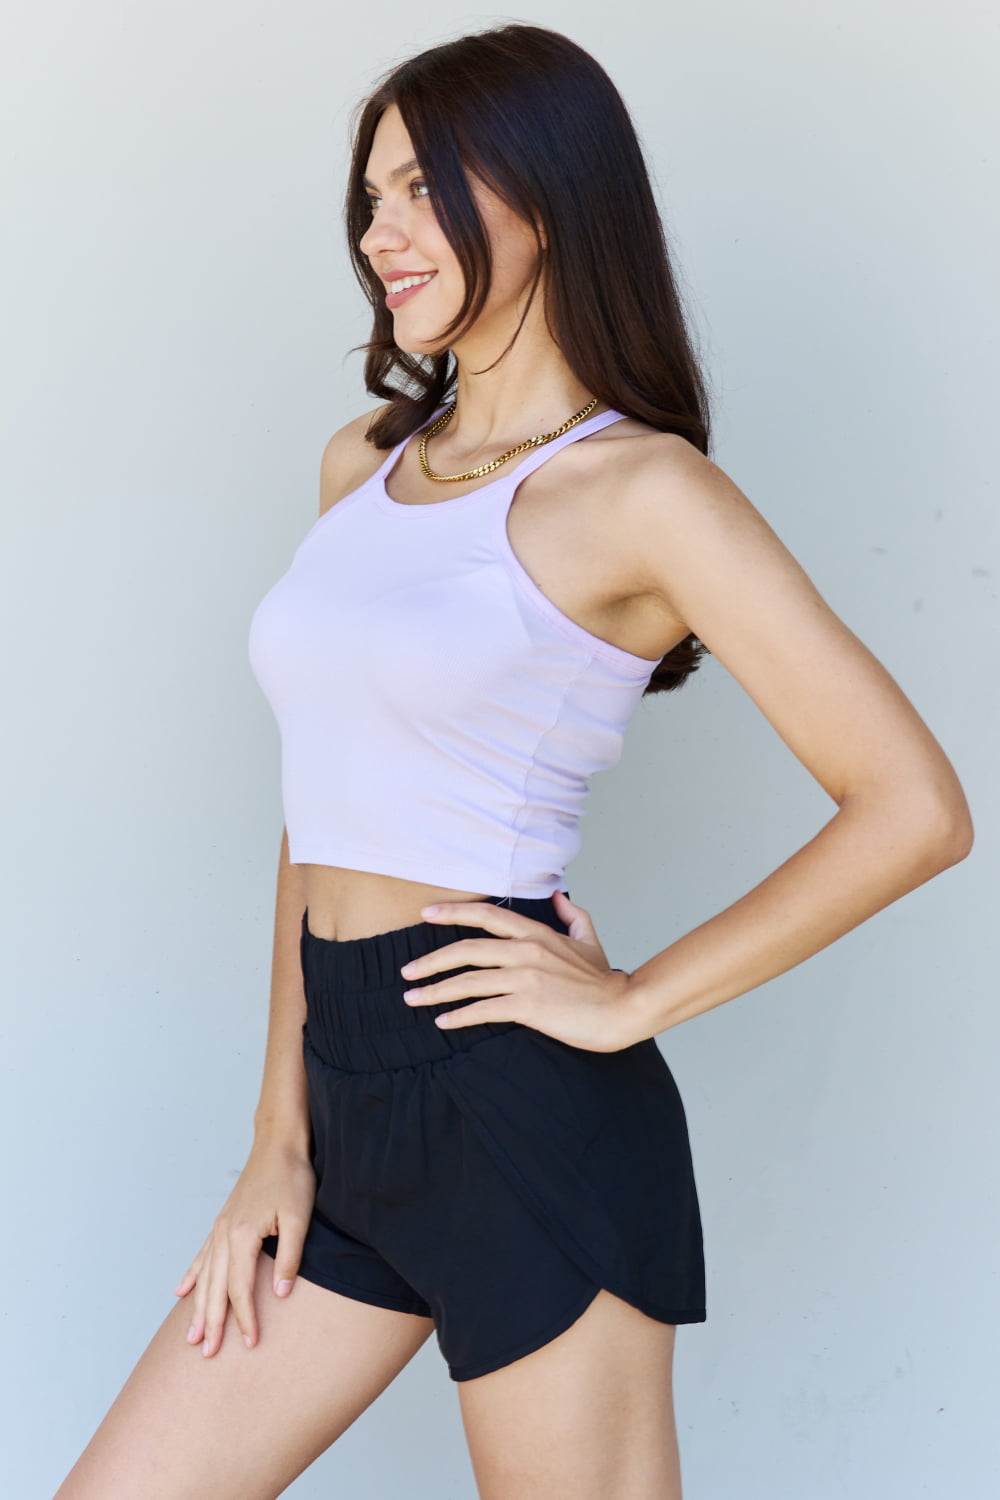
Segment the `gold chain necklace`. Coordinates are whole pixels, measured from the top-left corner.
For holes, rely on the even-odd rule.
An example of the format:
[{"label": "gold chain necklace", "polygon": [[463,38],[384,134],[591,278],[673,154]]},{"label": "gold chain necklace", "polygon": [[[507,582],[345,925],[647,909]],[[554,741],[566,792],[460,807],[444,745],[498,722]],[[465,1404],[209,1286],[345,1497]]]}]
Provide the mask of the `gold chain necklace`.
[{"label": "gold chain necklace", "polygon": [[421,437],[418,450],[421,469],[426,478],[442,482],[462,482],[486,475],[525,450],[548,443],[588,416],[599,400],[596,395],[584,408],[553,431],[536,436],[519,444],[492,461],[457,475],[443,475],[435,473],[430,467],[426,453],[426,444],[429,437],[435,435],[450,421],[456,409],[457,401],[452,403],[448,409]]}]

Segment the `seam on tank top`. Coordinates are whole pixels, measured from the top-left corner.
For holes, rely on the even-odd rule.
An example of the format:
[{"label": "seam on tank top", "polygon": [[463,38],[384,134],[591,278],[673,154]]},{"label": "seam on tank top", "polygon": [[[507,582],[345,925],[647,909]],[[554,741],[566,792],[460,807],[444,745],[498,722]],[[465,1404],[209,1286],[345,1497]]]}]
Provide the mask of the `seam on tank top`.
[{"label": "seam on tank top", "polygon": [[598,659],[613,669],[626,682],[647,682],[659,659],[644,659],[596,636],[561,611],[530,576],[514,552],[506,533],[506,511],[501,514],[496,543],[500,562],[508,579],[529,605],[536,617],[546,622],[563,638],[580,649],[588,649],[593,659]]},{"label": "seam on tank top", "polygon": [[527,763],[521,791],[520,802],[513,819],[513,835],[504,896],[505,901],[510,899],[513,869],[522,831],[521,822],[528,803],[528,789],[531,775],[535,771],[538,753],[546,739],[558,726],[571,694],[581,676],[588,670],[594,659],[592,651],[569,679],[561,695],[554,714],[547,726],[540,732]]}]

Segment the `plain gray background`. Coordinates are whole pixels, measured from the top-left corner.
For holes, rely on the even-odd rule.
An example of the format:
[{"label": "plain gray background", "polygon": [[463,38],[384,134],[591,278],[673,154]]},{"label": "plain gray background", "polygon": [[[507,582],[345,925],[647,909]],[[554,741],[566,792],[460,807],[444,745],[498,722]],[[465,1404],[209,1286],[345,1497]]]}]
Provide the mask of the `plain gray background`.
[{"label": "plain gray background", "polygon": [[[659,1038],[687,1105],[705,1222],[710,1319],[679,1331],[675,1385],[687,1500],[884,1500],[886,1494],[981,1500],[994,1494],[997,1317],[996,632],[996,13],[984,4],[833,3],[537,4],[529,13],[210,0],[144,4],[7,1],[3,26],[3,402],[4,1109],[7,1228],[4,1488],[16,1500],[48,1498],[84,1446],[157,1325],[246,1158],[263,1054],[280,813],[276,727],[245,659],[249,617],[317,513],[319,456],[331,431],[368,406],[356,345],[369,324],[344,251],[340,207],[350,109],[381,69],[419,49],[503,18],[554,26],[594,52],[624,93],[647,151],[715,393],[716,459],[752,498],[845,620],[885,663],[943,743],[967,789],[979,836],[971,857],[789,974]],[[742,894],[809,838],[836,810],[723,668],[711,660],[680,694],[641,703],[620,766],[595,782],[569,889],[592,913],[613,962],[633,967]],[[469,1500],[475,1493],[453,1388],[432,1338],[393,1386],[288,1493],[386,1500]]]}]

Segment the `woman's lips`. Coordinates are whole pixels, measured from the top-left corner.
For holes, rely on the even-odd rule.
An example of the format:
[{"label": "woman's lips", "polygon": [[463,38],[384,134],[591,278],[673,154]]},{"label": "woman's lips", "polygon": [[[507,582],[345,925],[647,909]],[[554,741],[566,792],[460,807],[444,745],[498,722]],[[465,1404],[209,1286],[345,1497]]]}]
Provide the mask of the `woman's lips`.
[{"label": "woman's lips", "polygon": [[[388,293],[385,298],[385,306],[392,311],[424,289],[431,282],[425,281],[412,286],[402,291]],[[435,273],[431,273],[432,278]]]}]

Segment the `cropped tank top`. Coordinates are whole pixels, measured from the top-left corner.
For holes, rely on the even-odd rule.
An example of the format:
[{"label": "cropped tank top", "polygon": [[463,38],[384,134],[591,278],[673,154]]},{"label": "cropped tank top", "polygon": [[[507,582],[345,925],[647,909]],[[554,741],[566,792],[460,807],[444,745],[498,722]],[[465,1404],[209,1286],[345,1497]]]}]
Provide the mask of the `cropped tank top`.
[{"label": "cropped tank top", "polygon": [[339,866],[497,896],[540,897],[565,888],[564,870],[580,848],[579,826],[591,775],[619,762],[625,730],[658,659],[642,658],[591,634],[556,608],[517,559],[507,535],[507,514],[519,482],[562,447],[624,417],[608,409],[532,452],[512,470],[464,496],[409,505],[390,499],[385,482],[409,438],[394,447],[374,475],[322,513],[300,541],[288,569],[262,599],[251,617],[249,663],[278,723],[281,751],[281,789],[291,862]]}]

